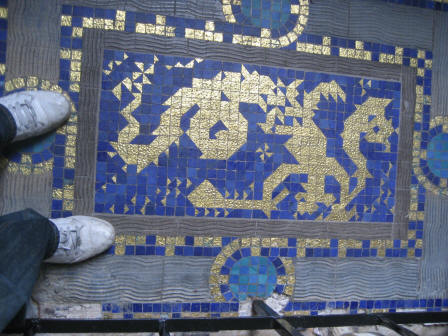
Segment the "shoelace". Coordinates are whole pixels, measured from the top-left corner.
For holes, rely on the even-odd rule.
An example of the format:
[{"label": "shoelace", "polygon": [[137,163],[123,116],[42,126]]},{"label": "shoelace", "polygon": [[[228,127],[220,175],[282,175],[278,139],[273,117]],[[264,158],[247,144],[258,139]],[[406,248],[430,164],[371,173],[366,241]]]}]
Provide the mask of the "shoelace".
[{"label": "shoelace", "polygon": [[16,116],[19,121],[17,127],[23,129],[27,129],[25,130],[36,128],[38,125],[37,115],[32,104],[31,98],[26,98],[20,102],[16,102],[8,107],[11,111]]},{"label": "shoelace", "polygon": [[79,234],[78,230],[65,230],[59,232],[60,238],[58,249],[59,248],[66,250],[76,250],[79,246],[80,243]]}]

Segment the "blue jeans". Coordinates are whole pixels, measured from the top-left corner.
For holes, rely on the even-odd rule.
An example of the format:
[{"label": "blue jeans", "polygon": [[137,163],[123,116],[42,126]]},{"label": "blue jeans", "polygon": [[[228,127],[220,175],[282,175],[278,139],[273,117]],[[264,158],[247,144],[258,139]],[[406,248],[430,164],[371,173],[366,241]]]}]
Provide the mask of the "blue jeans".
[{"label": "blue jeans", "polygon": [[27,209],[22,211],[2,216],[0,216],[0,332],[4,329],[17,313],[27,302],[31,295],[34,284],[38,278],[41,264],[43,260],[53,255],[57,248],[59,241],[59,234],[58,230],[54,224],[46,218],[31,209]]},{"label": "blue jeans", "polygon": [[0,151],[8,144],[13,140],[16,134],[16,125],[14,120],[12,116],[8,110],[4,106],[0,104]]}]

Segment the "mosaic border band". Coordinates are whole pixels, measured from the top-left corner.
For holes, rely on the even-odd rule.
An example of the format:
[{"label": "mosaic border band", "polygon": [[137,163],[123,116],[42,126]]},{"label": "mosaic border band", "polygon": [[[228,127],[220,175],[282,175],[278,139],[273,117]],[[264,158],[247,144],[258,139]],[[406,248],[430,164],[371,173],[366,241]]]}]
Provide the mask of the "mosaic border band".
[{"label": "mosaic border band", "polygon": [[251,248],[251,255],[270,257],[277,257],[334,258],[344,258],[348,257],[365,258],[383,257],[390,258],[398,258],[421,257],[423,244],[423,222],[410,222],[409,229],[416,238],[408,240],[366,240],[344,239],[312,239],[292,237],[288,238],[249,238],[227,237],[195,236],[169,236],[120,234],[116,236],[115,244],[106,252],[111,255],[124,255],[129,256],[140,255],[213,257],[219,256],[223,248],[237,240],[242,248]]},{"label": "mosaic border band", "polygon": [[[330,301],[289,301],[283,310],[285,316],[296,315],[318,315],[347,313],[352,314],[406,312],[404,311],[414,310],[432,312],[444,311],[448,310],[448,299],[434,298],[433,299],[379,300]],[[177,318],[200,317],[209,318],[238,317],[239,303],[202,302],[182,303],[158,302],[156,303],[102,303],[102,310],[104,319],[134,319],[157,318]]]}]

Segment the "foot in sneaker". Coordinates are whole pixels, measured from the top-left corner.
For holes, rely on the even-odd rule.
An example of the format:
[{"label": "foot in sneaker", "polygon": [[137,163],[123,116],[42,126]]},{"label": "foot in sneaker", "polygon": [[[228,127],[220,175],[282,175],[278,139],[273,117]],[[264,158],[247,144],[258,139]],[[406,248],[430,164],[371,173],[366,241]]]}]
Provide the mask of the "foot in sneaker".
[{"label": "foot in sneaker", "polygon": [[11,114],[16,124],[17,128],[16,135],[12,142],[43,134],[61,125],[70,116],[70,105],[66,98],[60,93],[49,91],[20,91],[0,98],[0,104],[7,108]]},{"label": "foot in sneaker", "polygon": [[94,256],[104,251],[111,246],[115,238],[115,234],[113,226],[109,223],[103,220],[94,217],[82,216],[74,216],[66,218],[51,219],[58,229],[60,238],[58,247],[54,254],[44,262],[53,263],[74,263],[82,261]]}]

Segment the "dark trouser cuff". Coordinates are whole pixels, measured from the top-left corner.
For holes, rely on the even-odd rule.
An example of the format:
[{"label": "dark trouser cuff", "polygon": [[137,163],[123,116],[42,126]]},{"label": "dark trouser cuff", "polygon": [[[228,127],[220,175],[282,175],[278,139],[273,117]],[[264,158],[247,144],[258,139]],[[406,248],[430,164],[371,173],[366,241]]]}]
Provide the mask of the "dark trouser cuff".
[{"label": "dark trouser cuff", "polygon": [[58,247],[60,238],[59,231],[55,224],[50,220],[48,219],[49,224],[53,233],[52,235],[52,239],[50,239],[47,250],[45,255],[45,259],[50,258],[54,254]]},{"label": "dark trouser cuff", "polygon": [[6,107],[0,104],[0,150],[5,146],[11,142],[16,137],[17,127],[15,121],[12,115]]}]

